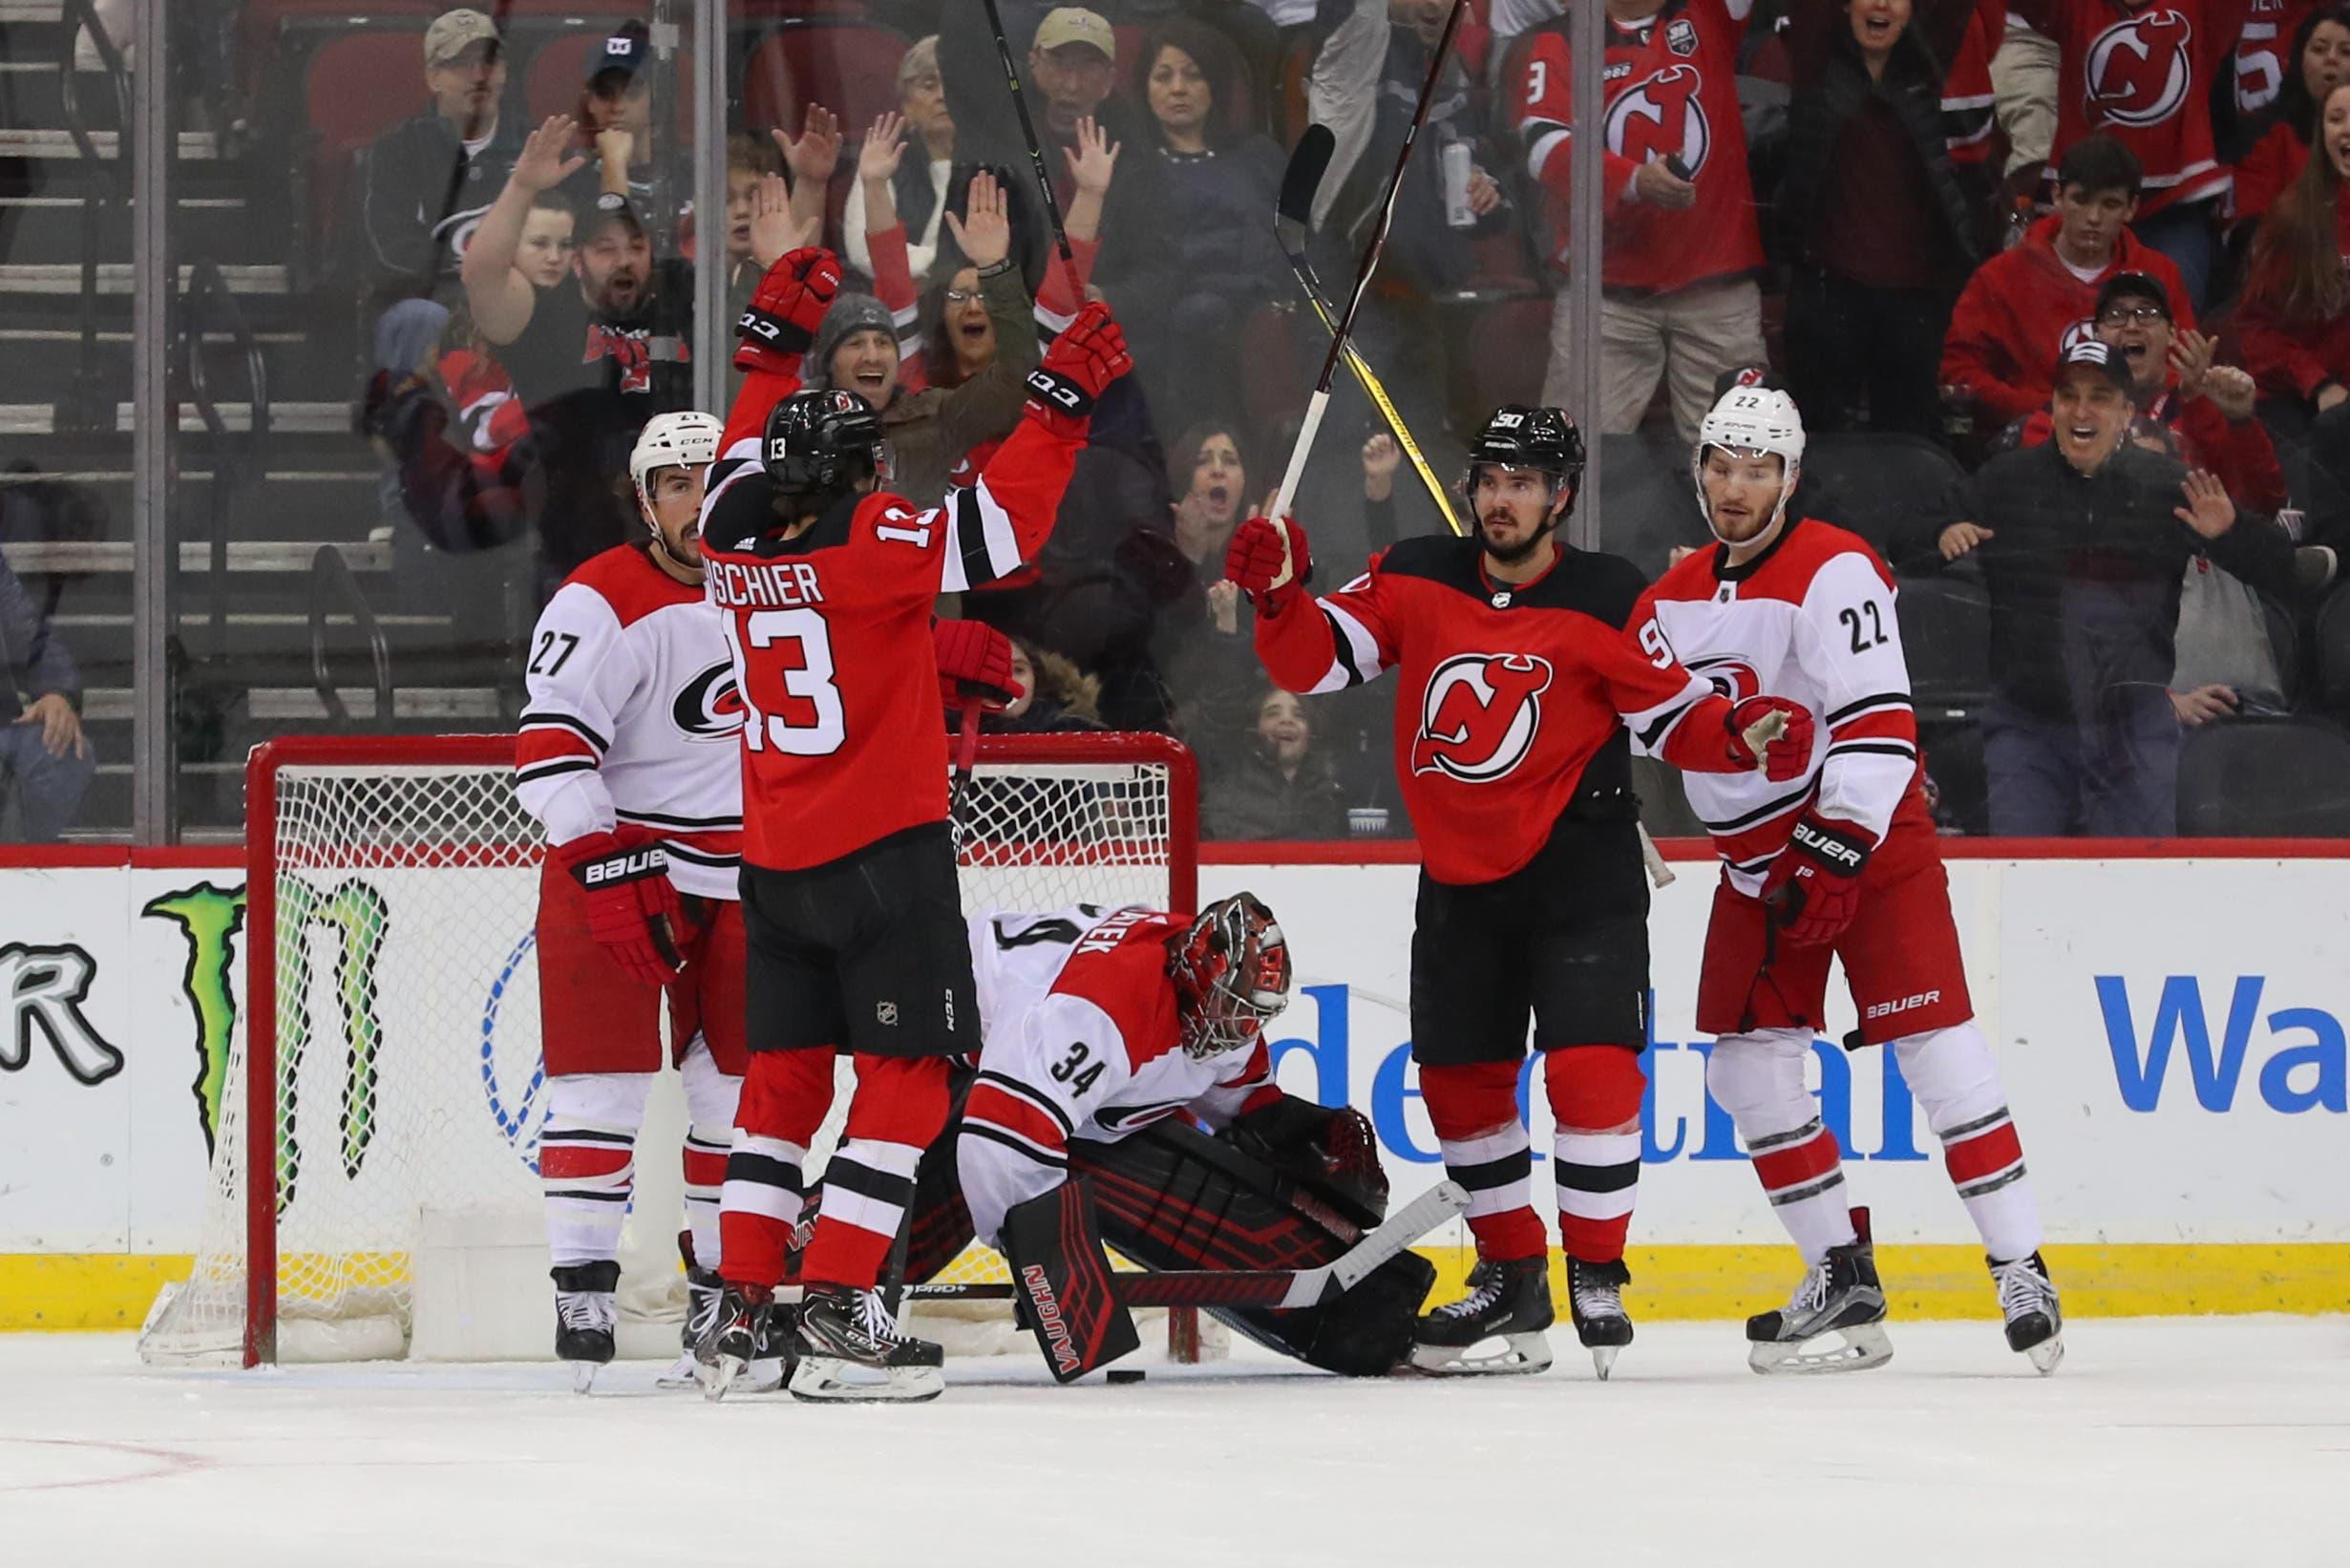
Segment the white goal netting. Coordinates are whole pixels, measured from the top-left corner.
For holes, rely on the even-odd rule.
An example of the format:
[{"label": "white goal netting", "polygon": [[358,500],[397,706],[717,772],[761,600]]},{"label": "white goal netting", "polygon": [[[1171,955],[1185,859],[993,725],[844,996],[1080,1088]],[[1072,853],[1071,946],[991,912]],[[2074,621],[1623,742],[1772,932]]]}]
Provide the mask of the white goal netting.
[{"label": "white goal netting", "polygon": [[[205,1218],[191,1278],[159,1297],[139,1341],[147,1359],[374,1359],[407,1354],[413,1320],[417,1255],[439,1217],[462,1216],[464,1232],[528,1242],[538,1223],[537,1136],[544,1118],[534,934],[540,835],[513,795],[510,737],[279,742],[260,750],[249,772],[246,989],[222,1091]],[[1194,897],[1193,774],[1182,749],[1156,736],[1088,735],[985,739],[957,818],[964,907],[1043,909],[1078,902],[1185,904]],[[1001,1260],[974,1244],[943,1278],[1003,1279]],[[639,1215],[630,1228],[666,1245],[681,1221],[675,1212]],[[665,1156],[648,1145],[640,1157],[639,1209],[646,1203],[643,1173]],[[255,1079],[275,1086],[256,1102]]]}]

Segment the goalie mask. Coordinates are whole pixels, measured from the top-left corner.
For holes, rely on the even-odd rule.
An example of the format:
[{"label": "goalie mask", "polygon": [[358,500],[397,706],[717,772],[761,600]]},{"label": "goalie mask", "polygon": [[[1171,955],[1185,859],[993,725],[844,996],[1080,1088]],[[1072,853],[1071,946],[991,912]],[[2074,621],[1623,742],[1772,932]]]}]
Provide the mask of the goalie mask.
[{"label": "goalie mask", "polygon": [[891,477],[891,452],[878,413],[857,393],[837,389],[800,392],[781,400],[768,415],[761,443],[761,463],[779,491],[790,497],[813,498],[822,503],[848,493],[867,477],[885,484]]},{"label": "goalie mask", "polygon": [[[1807,436],[1794,400],[1784,391],[1764,384],[1729,388],[1702,421],[1690,469],[1699,502],[1712,534],[1725,545],[1743,546],[1766,543],[1784,523],[1787,506],[1798,483]],[[1717,446],[1733,458],[1744,459],[1775,454],[1783,463],[1779,495],[1770,516],[1762,528],[1746,540],[1725,538],[1714,520],[1714,509],[1705,493],[1704,468],[1707,452]]]},{"label": "goalie mask", "polygon": [[1286,1007],[1293,973],[1285,938],[1268,907],[1251,894],[1241,893],[1207,906],[1172,950],[1167,970],[1176,987],[1182,1049],[1196,1060],[1248,1048],[1260,1040],[1264,1027]]}]

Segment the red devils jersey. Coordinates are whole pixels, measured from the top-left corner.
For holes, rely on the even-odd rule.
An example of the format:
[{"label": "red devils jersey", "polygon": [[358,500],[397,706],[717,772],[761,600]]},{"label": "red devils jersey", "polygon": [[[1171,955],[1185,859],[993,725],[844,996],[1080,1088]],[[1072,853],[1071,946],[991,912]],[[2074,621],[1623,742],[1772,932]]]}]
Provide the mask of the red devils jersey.
[{"label": "red devils jersey", "polygon": [[1666,652],[1642,654],[1623,630],[1643,584],[1638,570],[1620,558],[1565,547],[1551,571],[1530,583],[1507,587],[1486,580],[1474,540],[1433,536],[1408,540],[1373,558],[1368,571],[1335,593],[1256,622],[1256,649],[1274,681],[1289,689],[1318,693],[1360,684],[1395,666],[1404,687],[1395,705],[1396,766],[1429,875],[1446,883],[1481,883],[1506,877],[1530,861],[1577,799],[1630,813],[1628,723],[1658,752],[1685,728],[1723,721],[1719,698]]},{"label": "red devils jersey", "polygon": [[769,869],[801,870],[838,859],[894,833],[946,818],[948,756],[929,626],[936,597],[982,585],[1017,569],[1048,538],[1081,443],[1027,417],[1002,446],[976,482],[925,512],[888,493],[845,498],[794,537],[783,538],[756,438],[737,441],[711,470],[702,524],[709,599],[721,612],[748,713],[744,731],[745,860]]},{"label": "red devils jersey", "polygon": [[2291,41],[2313,0],[2249,0],[2234,53],[2234,102],[2239,116],[2253,116],[2276,101],[2285,78]]},{"label": "red devils jersey", "polygon": [[[1628,27],[1609,19],[1604,76],[1605,286],[1658,293],[1761,267],[1763,259],[1736,86],[1736,59],[1752,0],[1670,0],[1652,19]],[[1537,33],[1518,76],[1516,118],[1532,176],[1552,195],[1557,260],[1566,264],[1572,108],[1570,58],[1563,18]],[[1640,203],[1630,193],[1635,169],[1675,156],[1698,187],[1695,206],[1676,213]]]},{"label": "red devils jersey", "polygon": [[2060,45],[2059,123],[2049,160],[2051,176],[2071,145],[2091,135],[2108,134],[2132,148],[2146,175],[2138,215],[2147,217],[2171,204],[2224,195],[2231,185],[2230,170],[2217,159],[2210,110],[2211,89],[2226,73],[2240,32],[2245,0],[2018,0],[2013,9]]},{"label": "red devils jersey", "polygon": [[1941,100],[1942,128],[1949,157],[1956,165],[1982,166],[1988,162],[1994,143],[1996,101],[1989,64],[2003,40],[2008,0],[1978,0],[1946,74]]}]

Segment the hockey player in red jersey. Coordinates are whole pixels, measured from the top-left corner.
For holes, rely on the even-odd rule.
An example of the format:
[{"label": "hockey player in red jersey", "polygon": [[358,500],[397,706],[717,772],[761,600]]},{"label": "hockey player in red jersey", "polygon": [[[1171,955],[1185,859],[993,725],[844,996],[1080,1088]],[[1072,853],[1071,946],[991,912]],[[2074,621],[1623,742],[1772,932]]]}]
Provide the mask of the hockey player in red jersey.
[{"label": "hockey player in red jersey", "polygon": [[1719,547],[1685,557],[1646,592],[1636,614],[1641,637],[1733,694],[1765,686],[1802,702],[1815,715],[1817,744],[1789,780],[1689,773],[1683,785],[1724,864],[1705,947],[1697,1025],[1717,1039],[1707,1059],[1707,1090],[1734,1119],[1772,1207],[1811,1267],[1787,1306],[1749,1318],[1750,1363],[1761,1372],[1866,1368],[1891,1356],[1865,1209],[1850,1208],[1837,1147],[1804,1082],[1832,960],[1840,960],[1859,1015],[1857,1044],[1890,1049],[1944,1148],[1946,1170],[1983,1239],[2010,1345],[2047,1373],[2062,1357],[2060,1301],[2039,1255],[2041,1225],[1996,1063],[1972,1011],[1934,824],[1927,808],[1891,573],[1858,536],[1785,511],[1799,477],[1805,433],[1786,392],[1756,387],[1731,389],[1704,422],[1694,463],[1697,491]]},{"label": "hockey player in red jersey", "polygon": [[[1468,1296],[1423,1318],[1413,1362],[1429,1371],[1538,1371],[1548,1366],[1551,1307],[1543,1229],[1531,1202],[1531,1151],[1515,1095],[1531,1014],[1556,1131],[1555,1172],[1573,1319],[1602,1373],[1633,1330],[1621,1304],[1622,1253],[1639,1172],[1648,978],[1647,902],[1625,729],[1679,767],[1790,778],[1810,754],[1809,717],[1799,706],[1753,693],[1725,700],[1661,646],[1640,647],[1625,629],[1642,580],[1626,561],[1561,544],[1555,532],[1575,502],[1584,460],[1580,434],[1558,409],[1507,406],[1494,413],[1472,451],[1467,488],[1475,536],[1411,538],[1374,557],[1366,574],[1319,601],[1304,592],[1307,542],[1296,522],[1250,519],[1231,540],[1226,573],[1257,604],[1256,650],[1276,684],[1299,692],[1334,691],[1400,666],[1395,763],[1424,857],[1412,945],[1410,1014],[1420,1088],[1450,1176],[1468,1190],[1480,1260]],[[1471,1352],[1496,1337],[1509,1348],[1481,1359]]]},{"label": "hockey player in red jersey", "polygon": [[[574,1364],[582,1389],[613,1355],[619,1240],[632,1188],[636,1137],[663,1055],[659,1015],[665,997],[690,1117],[683,1154],[690,1247],[688,1337],[710,1325],[718,1311],[719,1197],[744,1065],[742,933],[735,890],[741,836],[739,740],[742,709],[720,622],[705,601],[698,526],[706,472],[717,454],[721,425],[709,413],[683,412],[656,415],[636,440],[629,466],[647,537],[586,561],[551,598],[535,631],[526,674],[528,699],[517,741],[517,795],[548,836],[536,933],[548,1119],[538,1145],[557,1296],[557,1355]],[[691,1380],[689,1360],[664,1381]]]},{"label": "hockey player in red jersey", "polygon": [[[759,438],[739,440],[713,470],[703,522],[711,600],[723,616],[746,706],[743,905],[750,958],[747,987],[749,1064],[724,1197],[724,1272],[734,1301],[716,1345],[713,1395],[764,1339],[788,1240],[805,1204],[801,1163],[833,1100],[835,1052],[854,1053],[858,1083],[803,1266],[791,1391],[808,1399],[927,1399],[942,1391],[939,1347],[901,1335],[875,1282],[903,1218],[917,1161],[948,1114],[947,1057],[976,1048],[978,1023],[947,818],[947,751],[926,630],[936,597],[992,582],[1031,558],[1048,534],[1097,397],[1132,365],[1106,307],[1083,310],[1030,375],[1030,412],[969,487],[924,511],[885,491],[889,452],[876,413],[852,392],[798,392],[772,405]],[[793,381],[839,277],[830,254],[803,249],[771,267],[742,323],[745,398],[767,397]]]}]

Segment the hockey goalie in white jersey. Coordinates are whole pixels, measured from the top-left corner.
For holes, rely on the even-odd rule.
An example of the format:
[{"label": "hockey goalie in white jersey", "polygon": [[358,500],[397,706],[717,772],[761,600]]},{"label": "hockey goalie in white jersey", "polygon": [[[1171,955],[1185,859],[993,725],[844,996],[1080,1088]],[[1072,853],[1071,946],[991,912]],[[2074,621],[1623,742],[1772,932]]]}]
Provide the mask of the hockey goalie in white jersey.
[{"label": "hockey goalie in white jersey", "polygon": [[[1129,1260],[1156,1270],[1268,1270],[1313,1267],[1337,1258],[1385,1218],[1387,1192],[1368,1121],[1351,1109],[1331,1110],[1283,1093],[1272,1081],[1265,1029],[1286,1006],[1293,971],[1286,943],[1269,909],[1242,893],[1192,916],[1134,908],[1074,907],[1047,913],[986,912],[968,922],[985,1045],[963,1099],[957,1131],[920,1175],[906,1278],[920,1282],[957,1255],[975,1233],[1023,1266],[1062,1267],[1071,1229],[1098,1221],[1098,1236]],[[1434,1280],[1431,1266],[1408,1253],[1389,1260],[1337,1302],[1298,1311],[1218,1310],[1225,1321],[1266,1345],[1327,1369],[1357,1375],[1387,1372],[1408,1352],[1415,1312]]]},{"label": "hockey goalie in white jersey", "polygon": [[1817,725],[1811,767],[1794,783],[1769,783],[1760,774],[1683,774],[1683,785],[1724,864],[1704,950],[1696,1022],[1717,1040],[1707,1061],[1707,1089],[1735,1120],[1770,1203],[1811,1267],[1788,1305],[1749,1319],[1750,1361],[1758,1371],[1849,1369],[1878,1365],[1892,1354],[1865,1209],[1849,1205],[1837,1147],[1806,1086],[1807,1057],[1821,1028],[1831,959],[1841,959],[1860,1019],[1856,1044],[1889,1048],[1944,1148],[1946,1170],[1983,1239],[2010,1345],[2047,1373],[2062,1356],[2060,1303],[2038,1252],[2043,1232],[1993,1054],[1974,1020],[1934,825],[1924,798],[1916,731],[1889,569],[1861,538],[1818,520],[1787,516],[1805,448],[1800,414],[1785,391],[1759,384],[1731,387],[1703,422],[1693,465],[1698,496],[1719,545],[1683,558],[1649,589],[1631,620],[1660,665],[1675,658],[1737,699],[1767,689],[1809,706]]}]

